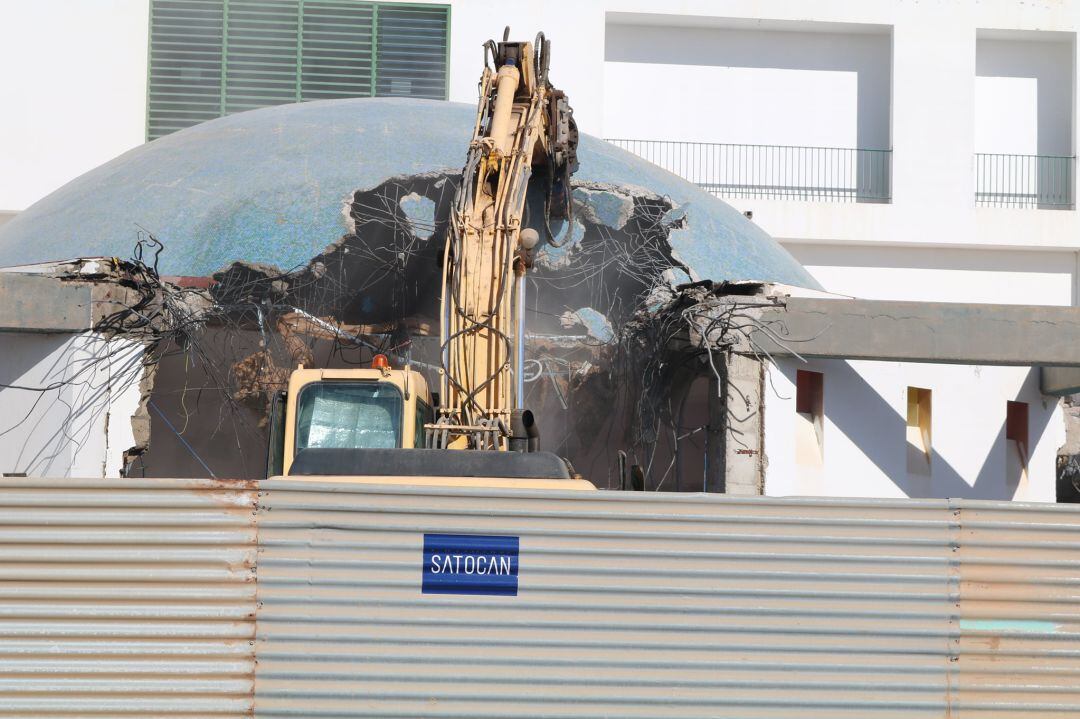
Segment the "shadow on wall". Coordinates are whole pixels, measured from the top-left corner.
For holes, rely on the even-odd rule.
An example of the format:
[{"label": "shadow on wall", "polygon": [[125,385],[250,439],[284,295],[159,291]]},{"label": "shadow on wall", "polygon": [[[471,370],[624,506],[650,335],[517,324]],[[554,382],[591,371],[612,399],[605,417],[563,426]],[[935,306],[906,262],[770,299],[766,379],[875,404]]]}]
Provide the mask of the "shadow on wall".
[{"label": "shadow on wall", "polygon": [[977,114],[981,125],[976,128],[976,152],[1033,154],[1057,156],[1073,155],[1072,131],[1073,99],[1073,43],[1062,41],[1016,40],[979,37],[976,48],[976,92],[988,93],[987,101],[995,95],[1007,102],[1012,99],[1008,92],[993,83],[1000,78],[1029,81],[1036,95],[1036,108],[1013,108],[1020,113],[1028,112],[1034,115],[1034,127],[1019,126],[1000,117],[1001,112],[989,113],[1000,108],[986,105],[987,114]]},{"label": "shadow on wall", "polygon": [[[845,360],[829,364],[825,378],[827,398],[825,412],[828,422],[834,426],[907,497],[934,497],[1011,500],[1016,489],[1015,483],[1007,483],[1005,465],[995,449],[1003,446],[1006,438],[1005,409],[1003,405],[1001,424],[988,448],[988,453],[971,484],[944,456],[932,448],[930,481],[907,473],[905,442],[907,418],[898,411]],[[1037,447],[1053,415],[1053,410],[1031,412],[1029,447]],[[1030,368],[1015,399],[1037,392],[1039,377],[1037,368]],[[795,386],[797,368],[792,365],[777,368]]]},{"label": "shadow on wall", "polygon": [[[133,341],[113,340],[97,334],[12,334],[3,338],[4,362],[0,369],[1,407],[4,415],[0,420],[0,471],[7,474],[47,477],[85,476],[107,476],[120,468],[109,464],[108,440],[110,425],[109,411],[133,387],[137,388],[143,373],[141,345]],[[113,441],[122,442],[123,431]]]}]

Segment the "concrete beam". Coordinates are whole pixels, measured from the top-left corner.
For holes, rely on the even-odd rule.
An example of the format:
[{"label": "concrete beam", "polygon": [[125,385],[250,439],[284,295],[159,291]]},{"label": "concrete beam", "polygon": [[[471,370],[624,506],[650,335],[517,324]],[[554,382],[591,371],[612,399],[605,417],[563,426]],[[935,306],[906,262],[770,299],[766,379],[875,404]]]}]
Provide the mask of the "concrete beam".
[{"label": "concrete beam", "polygon": [[1043,394],[1057,396],[1063,396],[1080,393],[1080,367],[1058,367],[1042,367],[1040,371],[1040,389]]},{"label": "concrete beam", "polygon": [[761,310],[760,318],[784,338],[782,344],[760,329],[750,335],[757,344],[772,355],[888,361],[992,365],[1080,367],[1080,307],[1064,307],[910,302],[790,297],[784,305]]},{"label": "concrete beam", "polygon": [[72,333],[85,331],[92,327],[92,287],[87,284],[65,282],[51,276],[5,272],[0,274],[0,332]]}]

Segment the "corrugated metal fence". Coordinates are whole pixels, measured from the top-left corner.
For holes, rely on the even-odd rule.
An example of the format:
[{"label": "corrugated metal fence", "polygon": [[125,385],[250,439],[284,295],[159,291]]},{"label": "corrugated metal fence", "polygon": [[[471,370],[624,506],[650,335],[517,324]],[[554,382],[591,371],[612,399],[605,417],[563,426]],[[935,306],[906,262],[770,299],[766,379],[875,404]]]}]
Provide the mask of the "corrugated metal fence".
[{"label": "corrugated metal fence", "polygon": [[0,715],[97,716],[250,716],[253,710],[256,540],[254,483],[183,480],[148,481],[4,479],[0,481]]},{"label": "corrugated metal fence", "polygon": [[[314,488],[267,483],[260,511],[260,607],[256,697],[260,716],[589,717],[838,717],[1076,716],[1080,709],[1080,513],[1071,507],[946,501],[800,500],[599,493],[570,495],[364,488]],[[520,591],[517,597],[424,595],[420,593],[422,540],[425,531],[520,536]]]},{"label": "corrugated metal fence", "polygon": [[[1080,514],[1073,507],[980,502],[778,499],[598,493],[547,493],[264,482],[258,487],[258,621],[252,624],[255,491],[206,482],[75,483],[3,480],[0,486],[2,572],[0,586],[0,711],[68,710],[161,715],[173,709],[199,715],[254,712],[256,716],[355,717],[707,717],[747,718],[1072,717],[1080,713]],[[519,591],[517,597],[421,594],[422,545],[425,532],[520,536]]]}]

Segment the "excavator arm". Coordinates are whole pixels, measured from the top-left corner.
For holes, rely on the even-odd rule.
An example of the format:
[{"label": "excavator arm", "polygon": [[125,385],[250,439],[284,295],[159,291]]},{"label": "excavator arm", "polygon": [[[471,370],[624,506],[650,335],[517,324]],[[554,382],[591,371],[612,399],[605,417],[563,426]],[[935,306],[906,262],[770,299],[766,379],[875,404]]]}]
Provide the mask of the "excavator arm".
[{"label": "excavator arm", "polygon": [[[569,175],[576,169],[577,130],[565,95],[552,86],[547,78],[550,44],[541,33],[534,42],[510,42],[507,30],[501,43],[485,43],[485,67],[479,85],[479,103],[473,134],[451,218],[451,225],[444,255],[441,313],[441,404],[436,421],[427,426],[430,447],[511,450],[529,445],[512,441],[531,434],[531,414],[522,407],[524,278],[540,236],[537,225],[547,233],[547,217],[570,215]],[[537,192],[543,194],[543,217],[526,217],[526,209]]]}]

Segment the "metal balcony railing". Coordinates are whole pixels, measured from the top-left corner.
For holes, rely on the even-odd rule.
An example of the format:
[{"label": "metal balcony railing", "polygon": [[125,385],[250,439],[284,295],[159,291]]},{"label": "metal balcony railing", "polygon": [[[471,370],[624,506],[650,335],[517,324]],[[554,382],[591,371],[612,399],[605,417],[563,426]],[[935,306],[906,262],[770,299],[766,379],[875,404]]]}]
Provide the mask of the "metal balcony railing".
[{"label": "metal balcony railing", "polygon": [[760,145],[621,139],[609,139],[608,141],[674,173],[721,197],[746,198],[768,198],[843,202],[889,202],[891,198],[891,150],[881,150],[798,146]]},{"label": "metal balcony railing", "polygon": [[982,206],[1001,206],[1052,209],[1073,209],[1075,200],[1074,188],[1075,158],[1066,156],[1046,156],[980,153],[975,155],[975,190],[976,204]]}]

